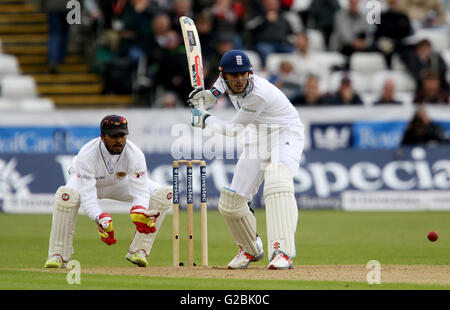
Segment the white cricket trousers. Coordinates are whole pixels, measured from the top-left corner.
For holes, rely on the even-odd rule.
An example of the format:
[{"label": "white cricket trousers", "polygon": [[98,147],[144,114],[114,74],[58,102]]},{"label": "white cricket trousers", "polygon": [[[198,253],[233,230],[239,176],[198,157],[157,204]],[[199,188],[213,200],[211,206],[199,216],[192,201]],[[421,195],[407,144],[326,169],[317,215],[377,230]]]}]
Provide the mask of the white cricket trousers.
[{"label": "white cricket trousers", "polygon": [[250,145],[246,145],[236,165],[230,189],[236,192],[250,201],[257,192],[264,179],[264,172],[266,167],[271,163],[276,162],[280,162],[286,165],[290,170],[294,176],[298,173],[301,157],[304,147],[304,140],[299,134],[286,130],[279,133],[277,138],[272,147],[268,150],[270,153],[266,155],[264,154],[255,156],[255,149],[257,148]]}]

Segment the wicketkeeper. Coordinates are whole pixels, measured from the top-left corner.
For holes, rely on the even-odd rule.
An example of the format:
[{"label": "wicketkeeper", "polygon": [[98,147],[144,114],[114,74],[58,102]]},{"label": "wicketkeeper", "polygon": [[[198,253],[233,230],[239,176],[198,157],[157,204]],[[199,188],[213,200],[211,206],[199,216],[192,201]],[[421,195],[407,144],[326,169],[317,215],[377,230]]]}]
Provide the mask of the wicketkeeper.
[{"label": "wicketkeeper", "polygon": [[[228,227],[239,248],[239,252],[227,266],[231,269],[245,268],[252,262],[260,260],[264,255],[262,240],[258,237],[256,218],[248,205],[264,180],[264,196],[266,208],[266,220],[267,224],[269,269],[288,269],[293,267],[292,260],[296,255],[295,238],[298,215],[297,203],[294,194],[293,176],[297,174],[304,145],[304,127],[296,110],[284,94],[275,86],[263,78],[253,74],[249,58],[243,51],[231,50],[224,54],[220,61],[220,74],[212,89],[208,90],[199,87],[190,94],[189,101],[193,114],[192,125],[201,128],[209,127],[227,134],[237,135],[242,127],[250,125],[261,126],[268,129],[267,135],[256,135],[259,146],[267,147],[269,155],[255,154],[251,141],[247,142],[237,163],[230,187],[222,189],[219,201],[219,210],[224,217]],[[214,106],[218,98],[226,92],[237,112],[230,121],[221,120],[205,110]],[[200,108],[202,101],[205,109]]]},{"label": "wicketkeeper", "polygon": [[45,263],[45,268],[63,268],[70,259],[73,252],[73,239],[80,206],[97,226],[100,239],[109,246],[116,243],[113,220],[110,214],[102,211],[99,205],[99,199],[111,199],[130,203],[130,216],[132,221],[136,226],[136,231],[133,236],[125,257],[128,261],[145,268],[148,264],[147,257],[150,252],[158,231],[172,202],[172,186],[161,187],[147,176],[147,164],[143,153],[132,141],[127,140],[128,130],[128,122],[124,117],[116,115],[108,115],[103,118],[100,124],[101,135],[85,144],[73,159],[69,172],[69,179],[67,184],[58,188],[55,195],[55,200],[47,261]]}]

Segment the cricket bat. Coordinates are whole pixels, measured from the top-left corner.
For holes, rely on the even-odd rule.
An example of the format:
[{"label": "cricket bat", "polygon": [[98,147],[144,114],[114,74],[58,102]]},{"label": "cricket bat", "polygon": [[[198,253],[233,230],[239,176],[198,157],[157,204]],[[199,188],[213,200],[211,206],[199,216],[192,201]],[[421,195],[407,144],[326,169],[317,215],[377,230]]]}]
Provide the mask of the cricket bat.
[{"label": "cricket bat", "polygon": [[[181,16],[179,19],[186,51],[186,53],[189,70],[191,85],[194,89],[199,86],[204,86],[203,67],[201,50],[201,46],[197,30],[194,21],[190,18],[186,16]],[[200,103],[200,109],[205,109],[202,100]]]}]

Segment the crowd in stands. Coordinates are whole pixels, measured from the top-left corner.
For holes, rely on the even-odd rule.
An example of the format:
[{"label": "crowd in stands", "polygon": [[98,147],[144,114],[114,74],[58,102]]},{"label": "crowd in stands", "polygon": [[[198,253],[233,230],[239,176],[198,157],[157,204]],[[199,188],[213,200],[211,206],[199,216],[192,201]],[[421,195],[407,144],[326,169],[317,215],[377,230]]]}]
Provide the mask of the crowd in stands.
[{"label": "crowd in stands", "polygon": [[[144,94],[148,107],[167,107],[186,106],[185,100],[191,90],[185,52],[179,24],[179,17],[185,15],[195,19],[202,46],[206,85],[209,88],[218,76],[218,62],[222,54],[231,48],[244,49],[251,57],[255,74],[263,75],[285,92],[295,105],[302,106],[404,104],[408,101],[415,104],[431,103],[450,104],[450,7],[447,0],[231,0],[85,0],[84,7],[88,16],[92,21],[93,32],[98,33],[93,61],[105,80],[105,93],[119,93],[136,92]],[[368,1],[377,2],[382,10],[377,23],[370,23],[367,15],[373,13],[367,7]]]}]

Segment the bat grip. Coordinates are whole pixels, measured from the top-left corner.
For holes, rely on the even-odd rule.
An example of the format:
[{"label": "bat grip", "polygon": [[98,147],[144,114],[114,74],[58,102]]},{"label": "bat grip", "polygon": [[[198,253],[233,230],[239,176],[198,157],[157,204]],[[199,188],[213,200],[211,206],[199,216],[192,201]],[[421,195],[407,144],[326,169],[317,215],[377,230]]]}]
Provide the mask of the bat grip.
[{"label": "bat grip", "polygon": [[205,110],[203,99],[204,98],[199,98],[199,108],[203,110]]}]

